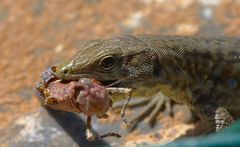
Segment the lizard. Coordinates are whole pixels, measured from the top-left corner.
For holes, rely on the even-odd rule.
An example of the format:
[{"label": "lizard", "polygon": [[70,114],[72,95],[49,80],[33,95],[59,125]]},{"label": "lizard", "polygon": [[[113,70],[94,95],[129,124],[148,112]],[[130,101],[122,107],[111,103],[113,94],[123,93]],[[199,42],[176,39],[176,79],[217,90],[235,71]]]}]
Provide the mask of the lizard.
[{"label": "lizard", "polygon": [[[150,35],[128,36],[122,36],[106,39],[93,40],[85,44],[76,55],[58,66],[56,72],[56,76],[62,79],[75,80],[83,77],[96,79],[103,83],[111,83],[115,86],[132,88],[133,97],[140,96],[152,96],[160,91],[172,100],[186,105],[194,112],[198,115],[200,119],[217,132],[233,123],[235,119],[239,117],[240,109],[240,38],[236,37],[222,36],[156,36]],[[149,103],[157,104],[159,102],[153,97]]]}]

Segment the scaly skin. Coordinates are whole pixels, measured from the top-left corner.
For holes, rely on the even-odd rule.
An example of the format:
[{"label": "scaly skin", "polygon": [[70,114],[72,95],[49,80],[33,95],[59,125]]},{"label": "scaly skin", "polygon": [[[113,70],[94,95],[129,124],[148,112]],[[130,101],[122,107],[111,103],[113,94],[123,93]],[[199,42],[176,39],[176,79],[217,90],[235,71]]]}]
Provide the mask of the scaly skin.
[{"label": "scaly skin", "polygon": [[107,81],[109,83],[120,80],[115,86],[126,87],[133,88],[133,96],[150,96],[155,94],[160,91],[165,95],[177,102],[185,104],[195,111],[202,120],[211,126],[216,128],[216,132],[233,122],[232,114],[236,119],[240,113],[240,38],[228,37],[194,37],[172,36],[129,36],[125,36],[104,40],[94,40],[86,44],[74,57],[57,67],[56,75],[60,78],[76,80],[83,77],[96,79],[104,83]]}]

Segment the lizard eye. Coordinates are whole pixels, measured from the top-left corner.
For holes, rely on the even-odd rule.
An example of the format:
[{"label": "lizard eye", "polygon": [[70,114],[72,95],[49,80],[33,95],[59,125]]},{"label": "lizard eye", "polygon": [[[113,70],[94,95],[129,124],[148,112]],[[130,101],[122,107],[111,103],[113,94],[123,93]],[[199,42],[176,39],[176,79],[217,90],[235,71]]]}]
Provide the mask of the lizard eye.
[{"label": "lizard eye", "polygon": [[69,72],[68,68],[64,67],[61,69],[61,70],[63,74],[67,74]]},{"label": "lizard eye", "polygon": [[107,70],[109,70],[115,67],[116,65],[116,58],[113,56],[108,56],[106,57],[105,57],[101,60],[99,65],[104,69]]}]

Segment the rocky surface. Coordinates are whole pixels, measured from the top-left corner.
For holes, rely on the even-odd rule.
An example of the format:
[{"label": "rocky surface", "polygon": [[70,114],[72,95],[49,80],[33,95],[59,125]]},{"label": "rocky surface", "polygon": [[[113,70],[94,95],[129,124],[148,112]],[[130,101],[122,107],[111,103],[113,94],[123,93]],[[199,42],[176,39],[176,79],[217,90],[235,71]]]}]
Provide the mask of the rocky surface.
[{"label": "rocky surface", "polygon": [[[109,145],[113,146],[126,145],[134,145],[146,142],[152,142],[163,143],[168,142],[185,134],[186,130],[191,130],[194,126],[183,123],[183,116],[185,117],[185,109],[179,108],[183,111],[177,113],[174,118],[167,117],[164,113],[158,116],[159,121],[154,129],[150,129],[144,122],[133,132],[130,134],[120,121],[118,113],[110,112],[111,119],[107,120],[95,121],[95,129],[99,132],[118,132],[124,136],[119,140],[109,138],[98,142],[89,142],[84,138],[85,120],[81,118],[76,114],[49,110],[49,112],[42,108],[36,96],[33,88],[35,84],[39,79],[42,71],[51,66],[59,63],[75,54],[85,40],[97,38],[104,38],[124,34],[159,34],[182,35],[240,35],[240,0],[174,0],[170,1],[166,0],[129,0],[127,3],[120,0],[81,0],[77,1],[61,0],[56,1],[52,0],[47,1],[41,0],[23,0],[19,1],[11,0],[1,0],[0,5],[0,73],[1,80],[0,89],[0,146],[66,146]],[[140,108],[133,111],[128,111],[129,116],[136,113]]]}]

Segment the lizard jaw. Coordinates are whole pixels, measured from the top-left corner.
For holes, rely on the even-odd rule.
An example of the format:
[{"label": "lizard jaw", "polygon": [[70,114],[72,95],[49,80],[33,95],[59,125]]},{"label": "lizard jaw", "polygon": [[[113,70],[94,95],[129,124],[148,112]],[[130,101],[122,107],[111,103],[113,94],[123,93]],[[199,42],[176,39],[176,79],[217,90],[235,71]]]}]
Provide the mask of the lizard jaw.
[{"label": "lizard jaw", "polygon": [[[66,74],[63,76],[61,76],[61,79],[66,80],[78,80],[82,78],[90,78],[100,81],[101,84],[105,86],[111,85],[113,83],[117,81],[118,80],[100,80],[103,79],[103,78],[99,76],[94,74],[95,75],[91,74]],[[57,73],[56,76],[58,77]]]},{"label": "lizard jaw", "polygon": [[68,74],[62,75],[59,77],[56,73],[56,76],[62,79],[67,80],[79,80],[81,78],[93,78],[98,80],[99,79],[101,78],[96,75],[90,74]]}]

